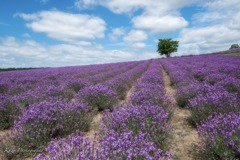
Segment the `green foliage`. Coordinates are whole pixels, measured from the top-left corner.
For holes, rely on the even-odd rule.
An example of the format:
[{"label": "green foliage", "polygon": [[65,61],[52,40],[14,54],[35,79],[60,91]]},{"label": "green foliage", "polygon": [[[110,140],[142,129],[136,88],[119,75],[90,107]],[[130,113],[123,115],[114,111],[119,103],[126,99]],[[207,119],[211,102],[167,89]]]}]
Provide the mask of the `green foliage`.
[{"label": "green foliage", "polygon": [[196,108],[192,108],[191,111],[191,116],[189,120],[192,124],[193,126],[197,126],[200,122],[206,119],[211,115],[214,113],[218,114],[217,115],[226,113],[235,112],[239,112],[240,110],[240,108],[238,107],[232,107],[228,105],[227,105],[223,107],[219,107],[214,104],[209,103],[205,103],[205,104],[200,105]]},{"label": "green foliage", "polygon": [[204,75],[200,73],[197,73],[193,75],[195,79],[202,82],[203,81],[204,81],[205,76]]},{"label": "green foliage", "polygon": [[170,39],[159,39],[157,53],[158,51],[160,55],[167,55],[165,56],[170,57],[170,55],[172,52],[176,52],[177,50],[179,41],[175,41],[169,38]]},{"label": "green foliage", "polygon": [[4,109],[0,111],[0,130],[3,130],[8,129],[12,127],[14,123],[15,115],[16,117],[19,113],[20,112],[18,107],[17,107],[12,103],[8,101],[4,105]]},{"label": "green foliage", "polygon": [[176,98],[177,104],[181,107],[183,108],[187,106],[189,102],[189,100],[195,97],[197,93],[194,93],[190,91],[187,93],[183,94],[183,93],[178,95]]},{"label": "green foliage", "polygon": [[85,86],[80,84],[74,83],[76,84],[72,84],[71,87],[74,91],[76,93],[84,87]]},{"label": "green foliage", "polygon": [[0,93],[7,93],[8,91],[8,86],[6,85],[0,85]]},{"label": "green foliage", "polygon": [[212,114],[215,113],[213,112],[219,113],[220,111],[216,109],[216,107],[212,104],[205,104],[200,107],[198,108],[192,108],[191,111],[191,116],[189,120],[192,124],[193,126],[197,126],[198,123],[206,119]]},{"label": "green foliage", "polygon": [[235,56],[240,56],[240,52],[233,52],[235,53],[231,53],[228,55]]},{"label": "green foliage", "polygon": [[98,111],[102,111],[106,109],[110,109],[116,104],[117,104],[118,101],[116,97],[108,94],[102,93],[94,94],[89,93],[81,95],[81,99],[85,102],[90,106],[91,106],[93,110]]},{"label": "green foliage", "polygon": [[126,90],[129,88],[126,86],[117,86],[116,89],[117,94],[118,92],[118,96],[120,100],[124,100],[127,94]]},{"label": "green foliage", "polygon": [[89,102],[90,106],[92,106],[94,110],[102,111],[106,109],[111,109],[113,105],[117,104],[117,99],[114,97],[112,97],[108,95],[104,94],[101,94],[96,97],[92,98],[91,102],[90,100]]},{"label": "green foliage", "polygon": [[[56,121],[44,122],[40,120],[36,120],[38,119],[36,118],[31,121],[39,122],[33,126],[32,122],[29,121],[22,126],[23,127],[21,135],[17,136],[13,138],[16,147],[26,151],[30,150],[39,151],[40,151],[47,146],[48,142],[52,139],[61,137],[65,137],[76,131],[80,131],[85,132],[89,130],[92,119],[94,112],[91,113],[82,111],[72,111],[70,110],[63,114],[62,116],[60,113],[56,113]],[[23,157],[35,156],[38,152],[24,152],[20,153],[17,154],[19,154]]]},{"label": "green foliage", "polygon": [[212,78],[211,76],[210,78],[206,80],[206,81],[208,84],[213,85],[219,81],[218,78],[213,78],[215,77]]},{"label": "green foliage", "polygon": [[[229,160],[238,159],[240,155],[237,151],[227,146],[226,145],[224,142],[224,137],[221,135],[219,134],[211,141],[215,144],[209,145],[209,143],[210,139],[202,139],[205,145],[205,149],[201,148],[203,147],[198,146],[198,148],[196,148],[199,152],[196,159],[206,159],[213,160],[224,159]],[[236,138],[238,137],[235,137],[240,135],[233,134],[232,139]]]},{"label": "green foliage", "polygon": [[239,85],[229,84],[225,84],[224,87],[228,92],[232,93],[237,92],[235,93],[240,93],[240,83]]},{"label": "green foliage", "polygon": [[230,48],[230,49],[239,48],[240,48],[238,44],[232,44]]},{"label": "green foliage", "polygon": [[39,68],[0,68],[0,72],[9,71],[13,71],[24,70],[28,70],[37,69]]}]

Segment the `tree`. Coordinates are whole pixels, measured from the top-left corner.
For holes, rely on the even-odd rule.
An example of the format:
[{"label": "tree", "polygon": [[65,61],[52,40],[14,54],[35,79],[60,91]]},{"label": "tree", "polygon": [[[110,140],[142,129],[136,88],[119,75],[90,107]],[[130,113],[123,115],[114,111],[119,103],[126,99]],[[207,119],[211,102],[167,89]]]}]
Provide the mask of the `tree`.
[{"label": "tree", "polygon": [[165,56],[170,57],[170,55],[172,52],[176,52],[177,50],[179,41],[175,41],[169,38],[170,39],[159,39],[157,53],[158,51],[160,55],[167,55]]},{"label": "tree", "polygon": [[239,45],[237,44],[232,44],[230,48],[231,49],[239,48]]}]

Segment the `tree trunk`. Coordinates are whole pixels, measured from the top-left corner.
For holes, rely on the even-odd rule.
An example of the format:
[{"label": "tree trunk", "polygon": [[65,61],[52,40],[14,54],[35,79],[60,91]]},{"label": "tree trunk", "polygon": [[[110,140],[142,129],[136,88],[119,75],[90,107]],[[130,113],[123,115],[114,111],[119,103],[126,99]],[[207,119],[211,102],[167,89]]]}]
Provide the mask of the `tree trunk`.
[{"label": "tree trunk", "polygon": [[168,53],[166,55],[168,59],[170,57],[170,53]]}]

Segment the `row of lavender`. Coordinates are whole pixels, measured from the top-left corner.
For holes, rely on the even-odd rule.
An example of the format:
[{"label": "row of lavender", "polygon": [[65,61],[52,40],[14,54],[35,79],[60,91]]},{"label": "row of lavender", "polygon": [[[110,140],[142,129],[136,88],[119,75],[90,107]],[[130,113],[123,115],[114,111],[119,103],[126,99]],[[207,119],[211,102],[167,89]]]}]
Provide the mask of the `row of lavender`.
[{"label": "row of lavender", "polygon": [[201,155],[203,158],[222,159],[240,159],[240,89],[240,57],[223,56],[219,55],[213,56],[200,56],[181,58],[166,59],[161,61],[170,76],[172,85],[177,88],[177,101],[180,107],[187,107],[191,109],[191,122],[198,127],[198,132],[203,141],[201,145]]},{"label": "row of lavender", "polygon": [[63,98],[72,99],[77,92],[84,87],[101,82],[118,74],[126,71],[134,67],[138,62],[134,62],[132,63],[123,63],[115,64],[101,65],[81,67],[71,67],[51,69],[44,69],[27,71],[9,72],[5,72],[0,74],[1,77],[0,82],[0,113],[1,117],[0,124],[0,130],[9,128],[13,126],[14,117],[20,113],[22,109],[27,108],[29,105],[53,98]]},{"label": "row of lavender", "polygon": [[[0,114],[4,116],[8,116],[5,121],[1,120],[3,125],[10,120],[14,120],[14,126],[11,130],[10,134],[3,136],[1,142],[4,144],[3,149],[12,146],[26,151],[30,150],[39,151],[52,139],[66,136],[77,131],[85,132],[88,131],[93,115],[98,111],[106,109],[111,109],[112,106],[117,104],[119,100],[131,86],[134,82],[147,68],[150,62],[151,61],[143,61],[139,62],[133,62],[114,64],[99,66],[93,66],[93,72],[90,66],[83,69],[83,73],[80,68],[74,72],[70,68],[62,69],[39,70],[41,76],[37,76],[36,70],[32,73],[36,76],[32,85],[22,85],[20,89],[24,89],[29,87],[29,89],[16,95],[11,92],[12,90],[8,88],[8,83],[2,83],[5,89],[1,93],[3,101],[1,101],[1,110]],[[9,72],[9,76],[3,78],[15,80],[14,73],[18,76],[22,74],[22,80],[18,82],[23,84],[24,80],[33,78],[28,78],[26,77],[32,75],[28,72],[20,73],[18,72]],[[22,97],[19,99],[27,99],[27,104],[22,104],[17,97]],[[32,155],[33,152],[18,153],[27,156]],[[68,94],[70,89],[71,96],[69,97],[64,95]],[[75,87],[78,86],[76,91],[74,87],[72,89],[72,83]],[[76,80],[67,80],[72,77]],[[11,114],[6,114],[8,110]],[[38,86],[37,90],[34,86]],[[24,78],[23,79],[24,73],[26,78]],[[57,70],[53,72],[50,70]],[[18,115],[13,117],[14,114]],[[11,149],[17,151],[17,149]],[[24,95],[29,95],[25,97]]]},{"label": "row of lavender", "polygon": [[[100,138],[96,139],[92,142],[81,133],[77,133],[62,139],[53,140],[47,148],[45,152],[38,155],[34,160],[51,159],[59,159],[57,160],[71,159],[135,159],[139,160],[144,159],[170,159],[172,155],[170,152],[167,152],[168,148],[166,146],[168,138],[167,138],[171,128],[168,121],[170,117],[170,108],[171,104],[167,99],[163,85],[162,72],[160,66],[159,61],[153,60],[148,69],[137,82],[131,95],[129,101],[130,105],[120,107],[114,107],[112,111],[105,112],[101,121],[101,128],[102,132]],[[115,83],[107,83],[111,85]]]}]

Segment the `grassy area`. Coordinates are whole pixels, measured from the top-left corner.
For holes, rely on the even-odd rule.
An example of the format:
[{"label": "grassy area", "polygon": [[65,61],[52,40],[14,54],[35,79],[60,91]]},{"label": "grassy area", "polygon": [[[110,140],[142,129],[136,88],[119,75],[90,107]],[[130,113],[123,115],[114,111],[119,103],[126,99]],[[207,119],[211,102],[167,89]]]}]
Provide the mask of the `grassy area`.
[{"label": "grassy area", "polygon": [[230,53],[230,55],[235,56],[240,56],[240,52],[233,52],[235,53]]}]

